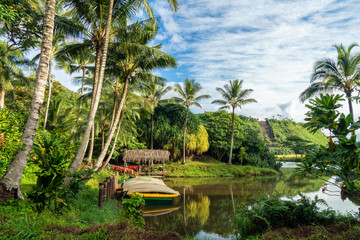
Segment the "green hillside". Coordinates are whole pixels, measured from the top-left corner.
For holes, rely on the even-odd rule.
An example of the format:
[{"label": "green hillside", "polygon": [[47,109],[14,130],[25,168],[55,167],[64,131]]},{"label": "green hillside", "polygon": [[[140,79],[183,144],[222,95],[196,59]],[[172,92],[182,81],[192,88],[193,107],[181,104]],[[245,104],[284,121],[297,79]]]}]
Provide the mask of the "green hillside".
[{"label": "green hillside", "polygon": [[272,136],[265,136],[265,140],[272,146],[275,154],[291,154],[289,151],[288,153],[282,152],[276,152],[275,149],[279,148],[278,150],[282,149],[287,148],[287,141],[288,137],[292,137],[295,136],[300,138],[306,141],[309,141],[309,144],[323,145],[324,147],[328,142],[327,138],[320,130],[313,134],[309,132],[303,125],[303,123],[297,123],[291,120],[287,119],[283,120],[271,119],[266,119],[272,133]]}]

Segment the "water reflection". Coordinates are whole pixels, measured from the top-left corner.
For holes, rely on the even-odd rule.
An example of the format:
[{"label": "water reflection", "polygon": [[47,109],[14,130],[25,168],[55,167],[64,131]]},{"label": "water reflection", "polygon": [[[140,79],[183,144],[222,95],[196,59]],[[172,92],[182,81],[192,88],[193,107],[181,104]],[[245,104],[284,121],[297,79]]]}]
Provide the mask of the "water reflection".
[{"label": "water reflection", "polygon": [[[180,178],[168,179],[167,185],[181,193],[181,197],[175,200],[175,206],[181,206],[179,210],[172,212],[168,214],[154,217],[145,217],[146,224],[160,231],[174,230],[183,236],[195,236],[200,238],[223,239],[231,238],[234,234],[234,228],[232,224],[232,216],[237,205],[242,204],[251,204],[255,202],[257,196],[267,194],[276,194],[294,196],[301,192],[313,198],[316,194],[321,198],[325,195],[325,200],[329,201],[329,205],[333,208],[332,204],[339,205],[337,200],[341,201],[340,196],[336,196],[336,201],[331,199],[332,196],[328,196],[321,192],[321,188],[324,184],[326,180],[304,178],[297,175],[294,169],[282,169],[282,174],[277,176],[237,178]],[[348,209],[357,209],[356,205],[349,201],[352,205]]]}]

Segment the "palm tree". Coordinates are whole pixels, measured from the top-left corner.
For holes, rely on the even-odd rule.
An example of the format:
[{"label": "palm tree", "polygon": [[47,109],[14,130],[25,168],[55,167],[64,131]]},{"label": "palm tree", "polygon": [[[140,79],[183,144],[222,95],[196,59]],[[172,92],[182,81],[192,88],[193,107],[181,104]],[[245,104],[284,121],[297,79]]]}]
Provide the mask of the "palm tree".
[{"label": "palm tree", "polygon": [[[95,115],[97,110],[100,99],[102,86],[106,63],[108,49],[108,45],[110,37],[110,32],[113,25],[121,25],[128,18],[136,13],[139,8],[143,6],[146,12],[153,18],[154,18],[151,8],[146,0],[134,0],[124,1],[116,0],[115,5],[113,0],[109,0],[107,15],[106,26],[104,23],[104,10],[103,2],[90,0],[86,1],[72,0],[68,0],[69,5],[68,6],[73,9],[81,22],[91,30],[83,34],[89,39],[85,40],[88,44],[80,44],[79,47],[89,47],[89,44],[95,46],[96,54],[93,93],[92,102],[89,114],[87,126],[82,140],[78,149],[77,153],[70,166],[72,172],[77,170],[79,168],[84,156],[87,147],[91,129],[93,127]],[[175,11],[177,8],[177,0],[168,0],[168,1]],[[118,24],[112,24],[112,16],[114,16],[114,21]]]},{"label": "palm tree", "polygon": [[181,97],[174,97],[172,98],[176,103],[185,107],[186,107],[186,113],[184,126],[183,143],[183,158],[182,163],[185,164],[186,160],[185,156],[186,150],[186,136],[187,122],[189,110],[192,105],[196,106],[201,108],[201,105],[197,102],[203,99],[207,99],[210,98],[210,95],[203,95],[197,96],[197,95],[202,88],[199,83],[196,83],[194,79],[190,80],[189,79],[185,79],[184,85],[184,89],[180,84],[175,84],[174,91],[178,93]]},{"label": "palm tree", "polygon": [[[51,76],[52,68],[52,62],[54,58],[63,45],[64,44],[65,36],[62,34],[56,33],[58,34],[54,34],[52,41],[52,47],[50,53],[50,60],[49,67],[48,72],[49,70],[48,77],[48,93],[44,119],[43,128],[46,129],[47,122],[48,118],[48,113],[50,105],[52,89],[52,80],[53,80]],[[40,57],[40,53],[39,53],[32,59],[32,63],[33,62],[37,61]]]},{"label": "palm tree", "polygon": [[319,61],[315,63],[314,72],[310,80],[311,84],[307,89],[300,94],[299,98],[301,102],[303,102],[308,99],[321,92],[327,91],[338,90],[344,93],[348,101],[349,111],[353,115],[352,99],[352,95],[360,79],[360,70],[359,66],[360,58],[360,54],[351,55],[351,50],[358,44],[351,44],[346,51],[342,43],[340,46],[334,45],[337,50],[338,54],[337,60],[336,62],[331,59],[324,59]]},{"label": "palm tree", "polygon": [[232,164],[232,156],[234,137],[234,124],[235,110],[237,107],[241,109],[241,107],[249,103],[254,103],[258,102],[256,100],[251,98],[245,98],[249,96],[249,94],[254,90],[250,89],[242,89],[243,81],[244,80],[235,80],[231,81],[230,79],[229,84],[222,86],[225,88],[217,88],[217,91],[220,92],[224,100],[216,100],[211,103],[214,104],[218,104],[223,106],[218,109],[220,110],[232,108],[232,132],[231,139],[230,154],[228,164]]},{"label": "palm tree", "polygon": [[50,60],[50,54],[52,43],[55,13],[55,0],[46,0],[45,13],[43,28],[43,32],[41,52],[42,53],[40,59],[37,74],[37,79],[32,100],[28,119],[21,140],[22,144],[23,143],[19,149],[15,158],[10,164],[2,178],[0,180],[0,202],[12,197],[24,199],[20,189],[20,183],[33,143],[43,102],[48,71]]},{"label": "palm tree", "polygon": [[165,101],[160,99],[168,92],[172,89],[170,86],[167,86],[163,83],[158,80],[160,79],[153,79],[152,81],[146,82],[142,85],[143,91],[142,89],[143,94],[143,98],[150,104],[151,124],[151,125],[150,148],[153,149],[153,143],[154,123],[154,118],[155,108],[161,103]]},{"label": "palm tree", "polygon": [[125,102],[130,80],[133,82],[139,81],[139,77],[147,76],[146,72],[156,69],[164,68],[177,67],[176,60],[171,56],[159,49],[159,45],[152,47],[145,45],[154,38],[157,32],[156,23],[151,19],[140,22],[137,22],[126,27],[121,27],[116,30],[116,42],[111,46],[111,50],[109,53],[109,60],[108,71],[119,74],[124,82],[123,84],[122,95],[115,116],[114,121],[110,128],[108,137],[104,148],[101,152],[96,162],[95,166],[98,168],[104,159],[108,148],[111,142],[120,118],[121,113]]}]

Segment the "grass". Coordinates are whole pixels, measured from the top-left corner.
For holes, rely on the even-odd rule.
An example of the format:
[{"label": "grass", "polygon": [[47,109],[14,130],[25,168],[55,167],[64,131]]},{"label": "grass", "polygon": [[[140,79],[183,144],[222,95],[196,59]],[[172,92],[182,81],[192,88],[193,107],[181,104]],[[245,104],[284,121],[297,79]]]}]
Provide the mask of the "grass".
[{"label": "grass", "polygon": [[247,165],[243,166],[237,165],[230,165],[217,161],[204,162],[200,161],[187,161],[184,165],[178,162],[174,163],[166,164],[165,169],[166,171],[170,171],[171,173],[168,177],[230,177],[251,176],[270,175],[274,175],[278,173],[275,170],[266,168],[259,168],[252,166]]},{"label": "grass", "polygon": [[292,155],[275,155],[275,156],[278,161],[282,161],[297,162],[301,162],[301,161],[304,157],[305,156],[304,154],[302,158],[300,154],[294,154]]},{"label": "grass", "polygon": [[[103,203],[103,209],[98,209],[98,184],[114,173],[107,171],[103,171],[94,175],[94,179],[89,180],[77,199],[59,212],[44,211],[40,213],[34,211],[30,201],[24,201],[18,200],[14,201],[10,201],[6,204],[0,206],[0,239],[100,239],[130,239],[134,238],[143,239],[155,239],[159,238],[166,239],[180,239],[177,235],[172,233],[159,233],[155,231],[145,231],[132,225],[122,217],[121,210],[121,202],[115,199],[111,199]],[[35,180],[30,177],[23,179],[21,187],[26,197],[26,191],[30,190],[32,185],[35,184]],[[122,181],[121,175],[118,182]],[[168,238],[165,234],[170,234]]]}]

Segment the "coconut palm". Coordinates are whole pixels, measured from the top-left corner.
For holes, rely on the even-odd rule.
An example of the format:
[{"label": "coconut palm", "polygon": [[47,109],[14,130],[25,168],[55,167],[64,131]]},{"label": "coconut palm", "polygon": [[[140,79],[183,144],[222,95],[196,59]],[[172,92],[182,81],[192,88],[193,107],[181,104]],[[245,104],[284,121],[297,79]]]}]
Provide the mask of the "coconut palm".
[{"label": "coconut palm", "polygon": [[[108,44],[110,37],[110,31],[113,25],[120,25],[128,18],[136,13],[139,8],[143,6],[146,12],[153,18],[152,10],[146,0],[130,0],[126,1],[116,0],[109,0],[109,4],[107,4],[108,11],[106,25],[104,23],[104,10],[103,1],[93,1],[67,0],[71,4],[67,5],[74,10],[80,21],[84,23],[90,30],[83,35],[88,37],[87,42],[95,46],[96,53],[93,94],[91,108],[86,129],[82,140],[75,157],[70,165],[71,171],[75,171],[79,168],[85,153],[87,147],[91,129],[93,126],[96,112],[100,99],[102,85],[105,69],[108,50]],[[168,0],[168,1],[175,11],[177,8],[177,0]],[[112,16],[114,16],[114,24],[112,22]]]},{"label": "coconut palm", "polygon": [[216,88],[218,92],[220,92],[224,100],[216,100],[212,102],[212,104],[216,104],[223,105],[218,109],[220,110],[232,108],[232,133],[231,138],[230,153],[229,157],[228,164],[232,164],[232,156],[234,137],[234,124],[235,110],[236,108],[240,108],[245,105],[251,103],[256,103],[257,101],[256,100],[251,98],[247,98],[252,91],[254,90],[250,89],[242,89],[243,84],[243,80],[235,80],[231,81],[230,79],[229,84],[224,84],[223,88]]},{"label": "coconut palm", "polygon": [[135,23],[125,27],[120,27],[116,29],[116,39],[109,52],[109,57],[108,72],[118,73],[121,76],[123,83],[122,95],[115,116],[114,121],[110,128],[108,137],[104,147],[97,160],[95,166],[99,167],[104,159],[108,148],[111,142],[120,118],[121,113],[124,105],[130,81],[135,82],[139,81],[143,76],[147,76],[146,72],[156,69],[175,67],[177,66],[176,61],[174,58],[163,51],[159,49],[159,45],[152,47],[145,45],[154,38],[158,30],[155,22],[151,19]]},{"label": "coconut palm", "polygon": [[196,106],[201,108],[201,105],[197,102],[203,99],[207,99],[210,98],[210,95],[203,95],[197,96],[200,91],[202,88],[200,84],[196,82],[195,81],[194,79],[188,80],[190,79],[185,79],[184,85],[184,89],[180,84],[175,84],[174,91],[180,95],[180,97],[174,97],[172,98],[176,103],[185,107],[186,109],[186,113],[184,126],[183,143],[183,158],[182,163],[185,164],[186,160],[185,156],[186,150],[186,136],[187,122],[189,110],[192,105]]},{"label": "coconut palm", "polygon": [[360,54],[351,54],[351,50],[358,44],[351,44],[346,51],[342,43],[340,46],[334,45],[337,50],[338,54],[337,61],[330,59],[324,59],[319,61],[315,63],[314,71],[310,80],[311,84],[307,89],[300,94],[299,98],[301,102],[303,102],[308,99],[319,93],[326,91],[330,91],[337,90],[343,92],[348,100],[349,112],[353,115],[352,99],[352,95],[357,85],[356,84],[360,79],[360,70],[359,66],[360,58]]},{"label": "coconut palm", "polygon": [[150,106],[149,113],[150,111],[151,119],[151,129],[150,144],[150,148],[153,149],[153,144],[154,124],[154,118],[155,108],[161,103],[165,101],[161,99],[167,92],[169,92],[172,88],[169,86],[167,86],[163,83],[158,80],[160,79],[153,79],[152,81],[146,82],[141,86],[143,95],[142,93],[143,98],[147,101]]},{"label": "coconut palm", "polygon": [[[43,128],[46,129],[47,122],[48,118],[48,113],[50,105],[52,89],[52,80],[53,80],[51,76],[52,68],[52,63],[54,58],[62,47],[64,43],[65,37],[63,34],[54,34],[52,41],[52,47],[50,53],[50,60],[49,67],[48,72],[49,70],[48,77],[48,93],[44,119]],[[31,62],[33,62],[37,61],[40,57],[40,53],[36,55],[35,55]]]},{"label": "coconut palm", "polygon": [[50,54],[52,43],[55,13],[55,0],[46,0],[45,15],[44,20],[41,53],[38,70],[37,71],[37,79],[32,100],[28,119],[21,140],[21,146],[18,151],[14,160],[10,164],[2,178],[0,180],[0,201],[3,201],[10,197],[23,198],[20,188],[20,183],[33,143],[39,119],[43,101],[50,60]]}]

